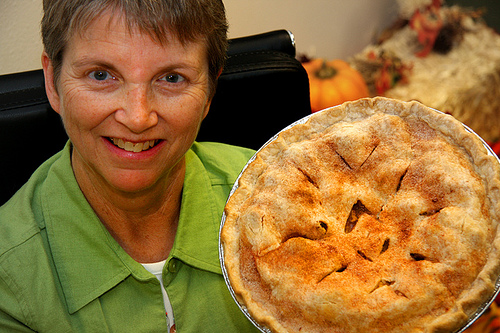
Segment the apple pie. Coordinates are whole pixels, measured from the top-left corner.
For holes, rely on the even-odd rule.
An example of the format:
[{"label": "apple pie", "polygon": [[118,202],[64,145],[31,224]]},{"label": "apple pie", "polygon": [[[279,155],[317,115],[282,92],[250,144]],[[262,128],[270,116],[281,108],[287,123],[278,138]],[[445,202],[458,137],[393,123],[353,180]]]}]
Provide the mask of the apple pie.
[{"label": "apple pie", "polygon": [[346,103],[317,113],[283,131],[261,149],[243,171],[226,205],[221,233],[221,255],[223,270],[235,298],[257,325],[275,332],[455,332],[465,326],[494,296],[500,268],[500,244],[497,232],[499,218],[500,175],[498,159],[489,153],[481,139],[452,117],[436,111],[416,102],[405,102],[378,97]]}]

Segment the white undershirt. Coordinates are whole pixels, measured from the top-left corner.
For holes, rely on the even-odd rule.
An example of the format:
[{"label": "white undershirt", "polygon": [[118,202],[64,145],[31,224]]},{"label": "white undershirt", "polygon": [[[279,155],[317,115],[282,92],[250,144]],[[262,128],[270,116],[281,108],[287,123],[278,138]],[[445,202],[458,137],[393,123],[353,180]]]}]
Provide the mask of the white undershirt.
[{"label": "white undershirt", "polygon": [[162,277],[162,271],[165,264],[167,260],[164,260],[159,262],[153,263],[142,264],[144,268],[157,277],[156,278],[160,281],[166,315],[169,332],[171,329],[174,325],[174,319],[173,314],[172,307],[169,300],[168,295],[164,287]]}]

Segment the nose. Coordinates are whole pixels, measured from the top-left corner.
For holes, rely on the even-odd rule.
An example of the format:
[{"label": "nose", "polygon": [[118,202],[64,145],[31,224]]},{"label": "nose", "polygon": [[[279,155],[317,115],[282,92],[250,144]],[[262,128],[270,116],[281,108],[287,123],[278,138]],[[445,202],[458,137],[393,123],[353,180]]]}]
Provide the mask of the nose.
[{"label": "nose", "polygon": [[134,133],[142,133],[158,124],[158,116],[154,108],[154,97],[146,85],[133,85],[125,89],[121,103],[122,107],[115,112],[115,118],[117,121],[125,126]]}]

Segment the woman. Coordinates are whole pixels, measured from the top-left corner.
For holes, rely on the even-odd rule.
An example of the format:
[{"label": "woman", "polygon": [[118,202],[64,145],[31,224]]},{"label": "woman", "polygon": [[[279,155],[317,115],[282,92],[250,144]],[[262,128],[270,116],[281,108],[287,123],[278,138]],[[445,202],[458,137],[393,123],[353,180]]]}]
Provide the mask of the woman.
[{"label": "woman", "polygon": [[219,144],[194,143],[201,122],[208,111],[225,55],[227,26],[223,6],[220,0],[79,0],[44,0],[42,31],[44,50],[42,57],[47,95],[54,110],[60,114],[70,140],[64,150],[43,164],[24,187],[0,210],[0,332],[168,332],[249,332],[255,329],[239,310],[227,290],[220,272],[217,243],[220,218],[227,195],[238,173],[253,151]]}]

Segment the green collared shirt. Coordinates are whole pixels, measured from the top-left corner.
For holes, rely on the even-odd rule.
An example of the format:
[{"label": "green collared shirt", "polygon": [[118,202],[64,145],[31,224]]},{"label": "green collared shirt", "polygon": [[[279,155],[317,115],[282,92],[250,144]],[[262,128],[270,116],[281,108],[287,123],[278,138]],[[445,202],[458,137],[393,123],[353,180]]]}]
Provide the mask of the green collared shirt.
[{"label": "green collared shirt", "polygon": [[[132,259],[109,234],[85,199],[73,175],[70,162],[71,147],[69,143],[64,150],[50,159],[37,170],[29,181],[10,201],[0,208],[0,332],[167,332],[167,327],[160,282],[140,264]],[[163,281],[173,308],[177,332],[258,332],[241,312],[230,295],[222,277],[218,254],[218,234],[222,210],[232,185],[240,171],[253,152],[249,150],[213,143],[196,143],[186,154],[186,171],[179,225],[174,244],[163,270]]]}]

